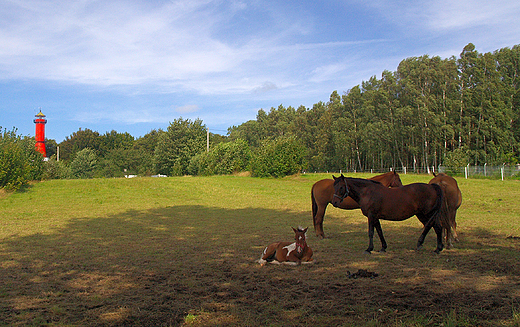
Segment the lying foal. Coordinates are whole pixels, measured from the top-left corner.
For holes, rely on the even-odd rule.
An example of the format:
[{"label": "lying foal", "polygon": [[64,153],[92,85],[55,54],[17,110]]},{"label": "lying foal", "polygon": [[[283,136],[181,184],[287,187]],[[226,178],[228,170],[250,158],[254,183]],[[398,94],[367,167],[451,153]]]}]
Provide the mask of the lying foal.
[{"label": "lying foal", "polygon": [[306,264],[313,263],[312,257],[313,253],[312,249],[306,244],[305,237],[308,228],[304,229],[300,227],[297,229],[293,228],[295,235],[295,242],[279,242],[268,245],[264,250],[259,262],[263,266],[268,262],[279,264],[282,263],[292,265],[298,265],[302,263]]}]

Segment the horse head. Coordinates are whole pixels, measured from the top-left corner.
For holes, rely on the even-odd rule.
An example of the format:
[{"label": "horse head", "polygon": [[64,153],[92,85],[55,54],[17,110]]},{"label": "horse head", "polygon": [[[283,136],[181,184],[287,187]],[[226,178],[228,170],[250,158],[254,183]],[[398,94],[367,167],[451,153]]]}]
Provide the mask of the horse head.
[{"label": "horse head", "polygon": [[346,181],[346,179],[342,173],[341,176],[336,178],[337,177],[333,176],[334,180],[334,194],[333,198],[332,203],[333,206],[338,207],[343,200],[347,197],[349,196],[349,190]]},{"label": "horse head", "polygon": [[297,227],[299,228],[295,229],[297,228],[292,228],[295,233],[296,247],[297,254],[300,255],[305,251],[303,250],[307,247],[306,240],[306,233],[308,228]]},{"label": "horse head", "polygon": [[393,174],[393,179],[392,179],[390,184],[389,187],[399,187],[403,186],[399,175],[394,169]]}]

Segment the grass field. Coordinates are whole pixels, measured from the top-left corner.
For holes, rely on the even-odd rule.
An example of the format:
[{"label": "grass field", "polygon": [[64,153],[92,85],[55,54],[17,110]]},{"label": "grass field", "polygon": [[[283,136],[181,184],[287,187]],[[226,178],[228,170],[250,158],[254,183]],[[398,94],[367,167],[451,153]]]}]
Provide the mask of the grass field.
[{"label": "grass field", "polygon": [[[452,249],[434,255],[435,239],[433,231],[428,235],[422,252],[413,250],[422,227],[416,217],[403,222],[381,222],[389,248],[386,254],[363,254],[368,243],[366,219],[359,210],[347,211],[328,206],[324,224],[327,239],[317,240],[312,227],[310,192],[311,184],[331,174],[309,174],[281,179],[263,179],[235,176],[76,180],[54,180],[34,184],[19,193],[0,193],[0,325],[11,326],[390,326],[520,326],[520,182],[457,178],[464,198],[457,217],[460,242]],[[295,267],[271,265],[260,267],[256,262],[267,243],[294,238],[291,226],[310,226],[306,241],[314,249],[316,264]],[[400,175],[404,184],[430,181],[428,175]],[[351,279],[348,274],[363,269],[378,273],[379,277]],[[381,245],[375,237],[376,250]],[[356,177],[372,177],[357,173]]]}]

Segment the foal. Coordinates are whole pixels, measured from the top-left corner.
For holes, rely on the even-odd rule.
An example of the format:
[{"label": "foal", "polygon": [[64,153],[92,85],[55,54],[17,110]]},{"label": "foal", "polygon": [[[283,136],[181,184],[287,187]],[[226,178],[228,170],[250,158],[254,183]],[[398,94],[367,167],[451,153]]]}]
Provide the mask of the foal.
[{"label": "foal", "polygon": [[293,228],[295,235],[295,242],[279,242],[270,244],[265,248],[261,257],[258,262],[263,266],[268,262],[279,264],[282,263],[290,265],[296,265],[313,263],[312,257],[313,253],[312,249],[307,245],[305,239],[307,228],[298,227],[298,229]]}]

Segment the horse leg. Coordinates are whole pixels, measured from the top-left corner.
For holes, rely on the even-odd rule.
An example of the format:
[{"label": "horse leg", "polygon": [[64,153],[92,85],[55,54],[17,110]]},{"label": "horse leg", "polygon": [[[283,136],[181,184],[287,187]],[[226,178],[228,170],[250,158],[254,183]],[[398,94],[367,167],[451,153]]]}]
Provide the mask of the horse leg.
[{"label": "horse leg", "polygon": [[[437,223],[435,215],[434,214],[428,221],[425,225],[422,233],[420,237],[419,238],[417,245],[417,251],[421,249],[423,245],[426,236],[431,228],[433,227],[437,235],[437,247],[435,251],[433,252],[438,253],[442,250],[444,246],[442,242],[442,227],[438,221]],[[423,221],[422,217],[418,219],[422,221]]]},{"label": "horse leg", "polygon": [[374,221],[374,226],[377,232],[382,245],[382,247],[380,251],[378,252],[386,252],[387,244],[385,238],[384,238],[382,230],[379,219],[378,219]]},{"label": "horse leg", "polygon": [[324,206],[317,205],[317,209],[316,213],[313,218],[315,233],[316,231],[316,236],[321,239],[325,238],[324,232],[323,229],[323,225],[324,217],[326,209],[326,205]]},{"label": "horse leg", "polygon": [[456,209],[452,211],[450,214],[450,224],[452,228],[452,237],[455,242],[459,242],[458,233],[457,235],[456,229],[457,225],[456,220]]},{"label": "horse leg", "polygon": [[258,261],[262,267],[263,266],[266,264],[266,263],[274,260],[276,255],[276,249],[278,244],[277,243],[273,243],[266,247],[263,252],[261,257]]},{"label": "horse leg", "polygon": [[291,253],[286,257],[286,260],[282,263],[289,265],[299,265],[301,264],[301,260],[295,254]]},{"label": "horse leg", "polygon": [[373,243],[374,229],[374,219],[369,218],[368,221],[369,222],[368,227],[369,245],[367,249],[366,248],[365,253],[370,254],[374,247]]},{"label": "horse leg", "polygon": [[[435,219],[434,221],[433,217],[427,221],[424,225],[424,227],[423,231],[420,236],[417,243],[417,247],[416,250],[418,251],[422,248],[425,238],[429,231],[433,226]],[[426,217],[422,215],[417,215],[420,221],[424,223],[426,219]]]},{"label": "horse leg", "polygon": [[433,227],[437,235],[437,247],[435,251],[434,252],[438,254],[439,252],[443,250],[444,244],[443,246],[442,235],[442,227],[439,223],[435,223]]},{"label": "horse leg", "polygon": [[452,247],[452,240],[453,238],[451,226],[449,226],[445,228],[442,228],[444,234],[444,230],[445,231],[445,235],[444,236],[443,234],[443,239],[445,239],[446,243],[446,248],[448,249]]},{"label": "horse leg", "polygon": [[301,263],[313,263],[313,257],[312,259],[313,253],[313,252],[311,248],[310,247],[306,247],[304,250],[301,260]]}]

